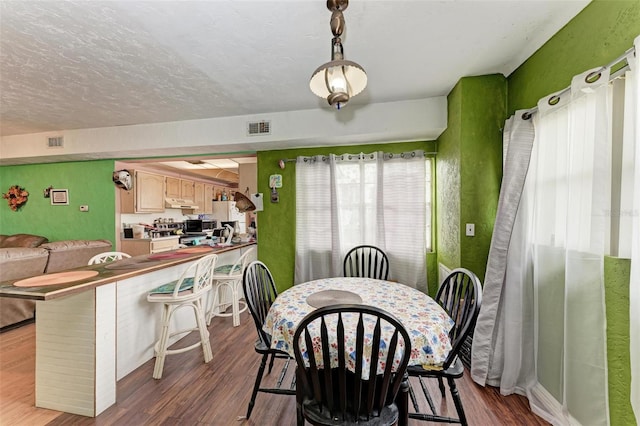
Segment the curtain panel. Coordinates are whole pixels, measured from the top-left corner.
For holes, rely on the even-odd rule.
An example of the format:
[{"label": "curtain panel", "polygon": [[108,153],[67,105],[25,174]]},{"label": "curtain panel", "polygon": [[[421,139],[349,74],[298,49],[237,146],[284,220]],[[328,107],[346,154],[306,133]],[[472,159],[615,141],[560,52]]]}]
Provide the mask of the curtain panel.
[{"label": "curtain panel", "polygon": [[499,386],[502,394],[518,393],[527,395],[533,411],[553,424],[609,425],[606,346],[606,319],[604,299],[604,257],[609,249],[611,221],[611,92],[608,69],[593,83],[587,77],[594,69],[574,77],[569,94],[560,92],[540,100],[534,119],[535,138],[531,149],[531,129],[515,118],[506,128],[505,143],[507,149],[503,182],[485,280],[483,305],[476,326],[472,351],[472,377],[477,383]]},{"label": "curtain panel", "polygon": [[413,151],[408,153],[392,154],[382,152],[308,157],[299,157],[296,162],[296,235],[295,284],[321,278],[342,276],[343,258],[352,247],[362,244],[373,244],[385,251],[390,261],[390,278],[419,289],[426,289],[426,250],[428,210],[429,206],[426,199],[427,189],[427,163],[423,151]]}]

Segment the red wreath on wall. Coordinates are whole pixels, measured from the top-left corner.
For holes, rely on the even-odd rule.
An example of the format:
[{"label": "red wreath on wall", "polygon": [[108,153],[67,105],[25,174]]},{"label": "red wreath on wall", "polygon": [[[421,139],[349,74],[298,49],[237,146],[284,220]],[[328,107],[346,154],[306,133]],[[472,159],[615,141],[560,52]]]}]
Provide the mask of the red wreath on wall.
[{"label": "red wreath on wall", "polygon": [[8,200],[8,204],[12,211],[16,211],[25,204],[28,200],[29,193],[23,188],[18,185],[14,185],[9,188],[8,192],[7,192],[2,195],[3,198]]}]

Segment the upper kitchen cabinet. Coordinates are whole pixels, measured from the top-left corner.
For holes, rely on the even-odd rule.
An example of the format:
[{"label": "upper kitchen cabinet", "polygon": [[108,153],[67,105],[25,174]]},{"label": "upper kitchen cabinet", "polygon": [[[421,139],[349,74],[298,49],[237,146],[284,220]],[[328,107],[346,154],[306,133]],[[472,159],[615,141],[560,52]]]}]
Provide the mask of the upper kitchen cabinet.
[{"label": "upper kitchen cabinet", "polygon": [[195,200],[195,183],[193,180],[189,180],[181,179],[181,193],[180,198],[186,200]]},{"label": "upper kitchen cabinet", "polygon": [[128,191],[120,191],[121,203],[121,213],[147,213],[164,212],[165,208],[165,177],[158,174],[140,171],[133,171],[134,181],[133,189]]},{"label": "upper kitchen cabinet", "polygon": [[171,198],[177,198],[175,199],[181,198],[181,181],[179,178],[169,177],[165,177],[166,189],[166,197]]},{"label": "upper kitchen cabinet", "polygon": [[173,177],[168,176],[165,178],[166,188],[166,197],[171,198],[187,200],[193,201],[196,198],[195,193],[195,184],[197,183],[192,180]]},{"label": "upper kitchen cabinet", "polygon": [[212,184],[208,184],[201,182],[195,182],[194,187],[194,198],[195,204],[200,208],[195,210],[195,213],[209,214],[213,213],[213,207],[212,202],[214,195],[214,187]]},{"label": "upper kitchen cabinet", "polygon": [[211,184],[204,184],[204,202],[202,207],[203,213],[208,214],[213,213],[213,207],[212,202],[215,196],[214,192],[215,192],[214,186]]}]

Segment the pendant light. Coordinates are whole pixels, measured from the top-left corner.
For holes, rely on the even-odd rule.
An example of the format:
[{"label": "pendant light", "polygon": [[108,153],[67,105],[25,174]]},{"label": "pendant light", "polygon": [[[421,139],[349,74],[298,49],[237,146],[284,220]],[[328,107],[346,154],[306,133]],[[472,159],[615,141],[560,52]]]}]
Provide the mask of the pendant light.
[{"label": "pendant light", "polygon": [[358,94],[367,86],[367,74],[359,64],[344,59],[343,47],[341,37],[345,27],[343,12],[348,7],[348,0],[327,0],[327,8],[332,12],[330,24],[333,35],[331,43],[331,61],[322,65],[315,70],[310,81],[310,88],[312,92],[321,98],[325,98],[330,105],[340,109],[354,96]]}]

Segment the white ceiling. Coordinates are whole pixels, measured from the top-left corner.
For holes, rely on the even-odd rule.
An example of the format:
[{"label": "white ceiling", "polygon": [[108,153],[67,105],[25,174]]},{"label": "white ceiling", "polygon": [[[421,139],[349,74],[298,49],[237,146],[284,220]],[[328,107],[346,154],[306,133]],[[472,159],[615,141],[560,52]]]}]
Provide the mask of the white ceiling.
[{"label": "white ceiling", "polygon": [[[324,0],[270,1],[215,0],[207,1],[4,1],[0,1],[0,135],[5,136],[59,130],[80,129],[327,108],[326,102],[312,95],[307,84],[317,66],[330,60],[330,14]],[[588,0],[525,1],[515,0],[489,1],[476,0],[408,1],[352,0],[344,14],[347,28],[344,39],[345,58],[359,63],[368,73],[368,87],[352,101],[355,105],[421,99],[447,94],[460,77],[496,73],[508,75],[585,6]]]}]

